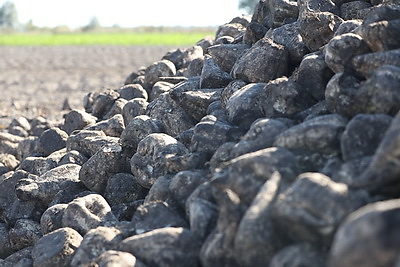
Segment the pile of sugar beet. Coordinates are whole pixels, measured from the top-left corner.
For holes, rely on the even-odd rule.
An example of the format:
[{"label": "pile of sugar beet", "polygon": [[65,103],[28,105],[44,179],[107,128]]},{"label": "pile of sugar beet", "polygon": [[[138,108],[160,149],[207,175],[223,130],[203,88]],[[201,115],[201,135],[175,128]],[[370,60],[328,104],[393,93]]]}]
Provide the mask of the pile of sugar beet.
[{"label": "pile of sugar beet", "polygon": [[160,61],[130,74],[120,88],[90,93],[84,98],[82,110],[68,110],[62,120],[50,121],[43,118],[15,118],[6,130],[0,132],[1,171],[0,188],[0,266],[333,266],[400,266],[400,112],[400,2],[396,0],[347,1],[313,0],[268,0],[259,2],[252,16],[238,17],[218,28],[215,37],[205,38],[190,48],[170,51]]}]

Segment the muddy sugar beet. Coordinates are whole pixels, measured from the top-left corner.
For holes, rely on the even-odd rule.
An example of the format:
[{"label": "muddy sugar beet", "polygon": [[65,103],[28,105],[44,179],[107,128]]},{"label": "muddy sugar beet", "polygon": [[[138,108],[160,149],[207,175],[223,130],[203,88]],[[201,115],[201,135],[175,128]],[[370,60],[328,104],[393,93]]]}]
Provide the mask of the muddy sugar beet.
[{"label": "muddy sugar beet", "polygon": [[0,254],[2,266],[180,266],[343,266],[399,266],[400,239],[400,3],[394,0],[356,1],[320,1],[312,0],[290,1],[268,0],[259,2],[252,16],[238,17],[219,27],[214,37],[207,37],[187,49],[172,50],[151,65],[128,74],[119,88],[90,93],[84,99],[82,109],[69,111],[62,121],[51,122],[43,118],[15,118],[6,130],[0,132]]}]

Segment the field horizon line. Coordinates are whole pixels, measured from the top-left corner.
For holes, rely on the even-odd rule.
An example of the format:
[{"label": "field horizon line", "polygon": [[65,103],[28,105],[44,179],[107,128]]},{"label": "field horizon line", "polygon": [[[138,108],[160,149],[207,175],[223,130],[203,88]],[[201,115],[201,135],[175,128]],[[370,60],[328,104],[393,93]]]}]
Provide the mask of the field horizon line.
[{"label": "field horizon line", "polygon": [[179,46],[188,45],[194,45],[194,44],[207,36],[214,36],[215,32],[198,31],[181,31],[137,32],[132,31],[130,32],[70,32],[66,33],[38,32],[14,33],[8,33],[0,35],[0,46],[35,46],[72,45],[175,45]]}]

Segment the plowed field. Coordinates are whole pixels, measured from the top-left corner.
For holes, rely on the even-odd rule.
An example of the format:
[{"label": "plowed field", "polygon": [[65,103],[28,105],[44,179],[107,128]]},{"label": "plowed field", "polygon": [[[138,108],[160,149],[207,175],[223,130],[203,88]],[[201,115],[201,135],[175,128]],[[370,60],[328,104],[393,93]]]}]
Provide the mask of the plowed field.
[{"label": "plowed field", "polygon": [[168,51],[175,48],[166,46],[29,46],[0,46],[0,90],[1,94],[0,101],[0,123],[2,127],[12,118],[20,115],[32,118],[42,115],[54,120],[62,115],[62,105],[66,99],[72,108],[82,108],[83,98],[86,93],[94,91],[101,91],[107,88],[117,88],[121,86],[129,74],[142,66],[147,66],[153,62],[158,60]]}]

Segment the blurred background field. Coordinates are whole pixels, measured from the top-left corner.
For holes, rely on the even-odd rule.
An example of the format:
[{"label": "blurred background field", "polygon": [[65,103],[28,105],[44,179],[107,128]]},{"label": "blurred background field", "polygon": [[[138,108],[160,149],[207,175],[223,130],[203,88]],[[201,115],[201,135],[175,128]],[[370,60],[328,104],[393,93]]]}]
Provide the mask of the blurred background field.
[{"label": "blurred background field", "polygon": [[148,65],[155,61],[160,60],[165,53],[177,46],[147,46],[131,45],[127,46],[117,45],[66,45],[64,46],[0,46],[0,90],[1,94],[0,103],[0,129],[8,124],[12,118],[23,116],[30,118],[42,116],[52,119],[60,119],[65,112],[65,102],[72,108],[82,109],[84,96],[90,92],[99,92],[109,89],[116,89],[122,86],[125,80],[130,73]]},{"label": "blurred background field", "polygon": [[211,29],[205,30],[197,30],[195,29],[191,31],[172,31],[172,30],[161,32],[93,32],[61,33],[32,32],[26,33],[9,33],[0,35],[0,45],[18,46],[25,45],[92,45],[171,45],[181,46],[192,45],[207,35],[214,35]]},{"label": "blurred background field", "polygon": [[116,89],[122,85],[129,74],[158,60],[169,51],[179,48],[185,49],[193,45],[205,36],[214,36],[218,26],[228,22],[236,16],[240,16],[243,10],[249,14],[258,0],[206,0],[202,1],[174,0],[130,1],[120,0],[106,1],[84,0],[56,0],[0,0],[0,66],[0,128],[5,127],[12,118],[19,116],[33,118],[40,116],[60,118],[65,111],[61,110],[66,103],[72,108],[83,108],[83,96],[89,92]]}]

